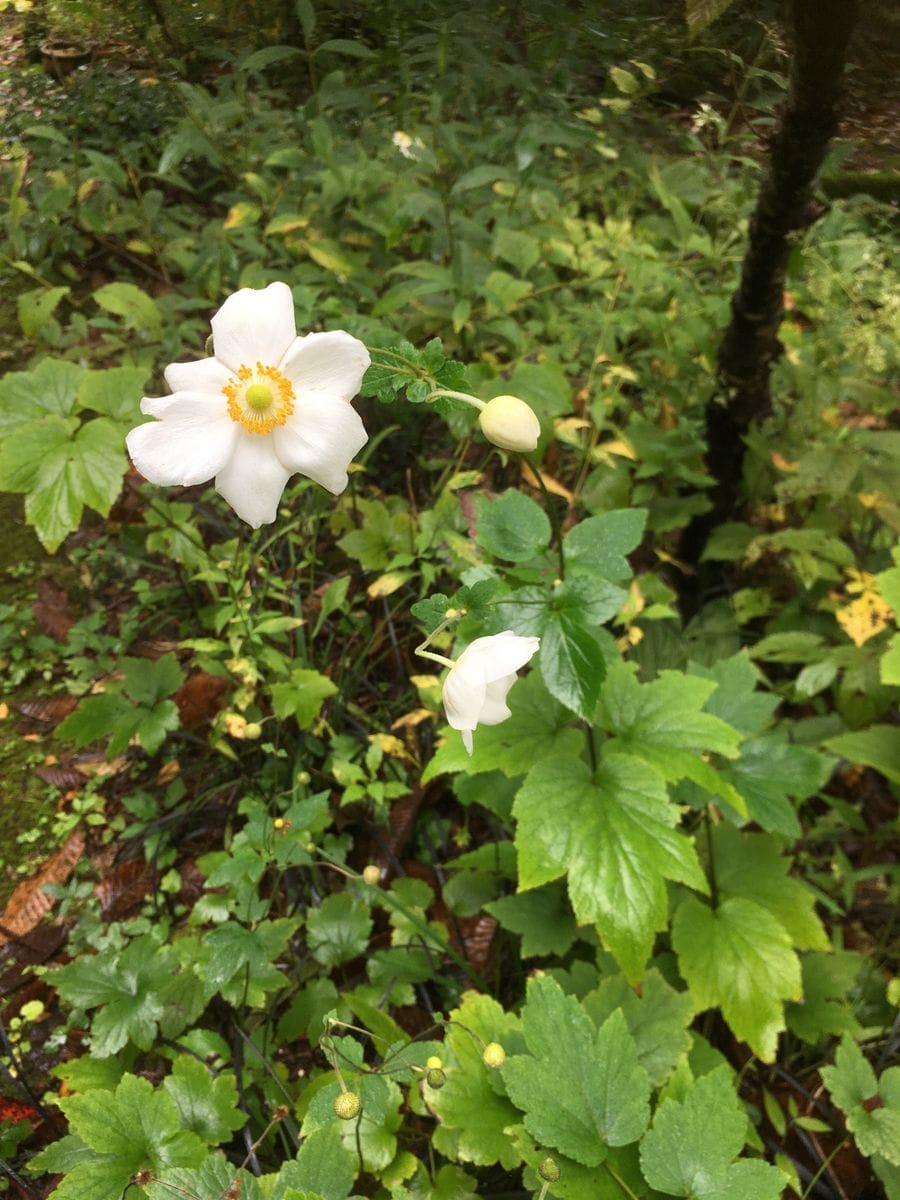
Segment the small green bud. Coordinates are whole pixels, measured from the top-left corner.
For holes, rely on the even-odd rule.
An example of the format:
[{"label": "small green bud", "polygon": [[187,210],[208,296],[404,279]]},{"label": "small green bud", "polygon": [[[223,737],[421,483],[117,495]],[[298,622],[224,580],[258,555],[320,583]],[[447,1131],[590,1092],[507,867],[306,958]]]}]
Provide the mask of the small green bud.
[{"label": "small green bud", "polygon": [[357,1117],[361,1108],[360,1098],[354,1093],[347,1091],[338,1095],[335,1100],[333,1105],[333,1109],[336,1116],[343,1120],[351,1120]]},{"label": "small green bud", "polygon": [[363,869],[362,876],[364,882],[368,885],[374,887],[379,885],[381,881],[381,873],[379,868],[373,864],[369,864]]},{"label": "small green bud", "polygon": [[433,1089],[438,1090],[444,1086],[446,1082],[446,1075],[442,1068],[429,1068],[426,1073],[426,1081],[429,1087]]},{"label": "small green bud", "polygon": [[258,722],[248,722],[244,730],[244,737],[249,740],[256,740],[262,735],[262,725]]},{"label": "small green bud", "polygon": [[504,1065],[506,1057],[504,1049],[499,1043],[491,1042],[484,1047],[482,1059],[486,1066],[492,1069],[498,1069]]},{"label": "small green bud", "polygon": [[548,1156],[543,1159],[538,1168],[538,1173],[543,1180],[549,1183],[553,1183],[559,1180],[560,1176],[560,1168],[552,1157]]}]

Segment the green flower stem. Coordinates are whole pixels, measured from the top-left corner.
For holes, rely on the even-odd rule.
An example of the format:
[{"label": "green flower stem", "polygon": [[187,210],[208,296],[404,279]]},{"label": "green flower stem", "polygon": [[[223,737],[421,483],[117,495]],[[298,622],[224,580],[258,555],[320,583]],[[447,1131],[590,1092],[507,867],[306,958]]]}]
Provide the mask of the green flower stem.
[{"label": "green flower stem", "polygon": [[425,658],[452,669],[455,665],[455,661],[445,656],[429,650],[427,648],[435,637],[450,625],[461,613],[454,612],[452,616],[446,617],[426,638],[413,652],[417,655]]},{"label": "green flower stem", "polygon": [[621,1177],[607,1162],[603,1164],[608,1172],[630,1200],[639,1200],[639,1197],[630,1188]]},{"label": "green flower stem", "polygon": [[437,398],[444,397],[456,399],[460,400],[482,411],[487,406],[485,402],[467,393],[446,389],[437,388],[431,391],[425,398],[427,403]]},{"label": "green flower stem", "polygon": [[557,547],[558,565],[558,574],[561,581],[565,578],[565,562],[562,545],[561,527],[556,506],[553,504],[551,495],[546,485],[538,462],[533,460],[528,456],[524,456],[539,483],[544,503],[544,507],[551,524],[553,539]]},{"label": "green flower stem", "polygon": [[[487,992],[489,988],[482,976],[460,955],[449,945],[438,942],[429,928],[427,922],[423,921],[391,892],[384,890],[381,899],[390,907],[401,913],[423,938],[423,944],[426,948],[445,954],[464,972],[479,990]],[[332,861],[321,848],[317,848],[316,853],[322,860],[330,865],[334,865]]]},{"label": "green flower stem", "polygon": [[420,647],[415,650],[416,654],[449,668],[455,667],[455,661],[437,653],[426,650]]},{"label": "green flower stem", "polygon": [[716,871],[714,849],[712,839],[712,824],[708,807],[704,812],[703,817],[705,829],[708,858],[708,875],[710,890],[710,898],[713,909],[717,909],[719,904],[719,892]]}]

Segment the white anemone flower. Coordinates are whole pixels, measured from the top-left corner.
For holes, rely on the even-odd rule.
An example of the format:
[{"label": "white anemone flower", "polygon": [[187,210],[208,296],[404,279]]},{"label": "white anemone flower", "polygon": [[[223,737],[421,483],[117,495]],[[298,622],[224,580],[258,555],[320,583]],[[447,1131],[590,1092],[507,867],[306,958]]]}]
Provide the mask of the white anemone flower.
[{"label": "white anemone flower", "polygon": [[468,754],[473,752],[473,732],[477,725],[497,725],[512,715],[506,703],[507,695],[516,680],[516,672],[528,662],[540,647],[540,639],[532,636],[521,636],[508,629],[498,634],[475,639],[463,652],[452,667],[443,684],[443,701],[448,723],[460,732]]},{"label": "white anemone flower", "polygon": [[347,465],[368,440],[363,424],[350,402],[357,392],[371,357],[362,342],[344,331],[317,332],[297,337],[292,294],[286,283],[276,282],[263,289],[243,288],[229,297],[212,319],[214,357],[168,366],[164,375],[173,395],[142,400],[141,412],[158,420],[134,428],[125,439],[133,463],[148,481],[162,485],[195,485],[214,479],[216,488],[241,518],[255,528],[275,520],[278,504],[290,475],[299,472],[337,495],[348,485]]}]

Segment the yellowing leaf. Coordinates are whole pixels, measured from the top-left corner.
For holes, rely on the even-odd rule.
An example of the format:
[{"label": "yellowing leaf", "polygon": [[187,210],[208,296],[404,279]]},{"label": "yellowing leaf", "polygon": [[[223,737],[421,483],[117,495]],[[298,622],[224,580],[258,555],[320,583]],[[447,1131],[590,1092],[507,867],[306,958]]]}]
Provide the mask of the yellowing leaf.
[{"label": "yellowing leaf", "polygon": [[371,599],[376,599],[386,597],[398,590],[411,576],[410,572],[395,571],[382,574],[367,587],[367,596]]},{"label": "yellowing leaf", "polygon": [[637,457],[633,447],[627,439],[623,438],[610,441],[597,446],[594,452],[594,457],[601,457],[604,455],[610,454],[636,461]]},{"label": "yellowing leaf", "polygon": [[415,727],[424,721],[431,719],[435,719],[436,715],[433,711],[425,708],[417,708],[394,721],[391,726],[392,730]]},{"label": "yellowing leaf", "polygon": [[856,646],[860,646],[887,627],[893,615],[893,611],[875,590],[866,590],[834,615],[844,631]]},{"label": "yellowing leaf", "polygon": [[410,757],[406,747],[402,741],[398,738],[389,734],[379,733],[369,735],[369,741],[379,746],[385,755],[396,758],[407,759]]},{"label": "yellowing leaf", "polygon": [[440,686],[440,680],[439,676],[431,674],[420,674],[410,676],[410,680],[416,688],[431,688]]},{"label": "yellowing leaf", "polygon": [[286,234],[308,226],[309,218],[300,214],[290,213],[281,213],[272,218],[267,225],[264,231],[266,235]]},{"label": "yellowing leaf", "polygon": [[799,462],[795,460],[787,460],[780,452],[776,451],[771,454],[771,460],[774,466],[778,469],[785,472],[791,472],[796,471],[799,467]]},{"label": "yellowing leaf", "polygon": [[260,214],[259,206],[248,202],[240,202],[230,209],[223,223],[223,229],[240,228],[253,223],[257,220]]},{"label": "yellowing leaf", "polygon": [[532,487],[538,489],[541,485],[541,480],[549,493],[563,497],[570,505],[574,503],[575,497],[571,491],[552,477],[542,472],[539,479],[536,473],[527,462],[522,461],[522,477]]}]

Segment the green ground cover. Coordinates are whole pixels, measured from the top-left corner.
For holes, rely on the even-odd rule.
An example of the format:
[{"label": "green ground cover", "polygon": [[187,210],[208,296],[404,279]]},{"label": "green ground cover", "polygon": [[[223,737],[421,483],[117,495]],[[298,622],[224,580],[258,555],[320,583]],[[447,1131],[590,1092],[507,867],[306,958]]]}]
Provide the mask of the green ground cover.
[{"label": "green ground cover", "polygon": [[[245,1200],[685,1197],[700,1200],[900,1196],[896,898],[900,569],[896,400],[898,307],[886,155],[846,176],[868,147],[838,140],[824,171],[825,212],[793,248],[771,414],[749,434],[739,508],[713,530],[699,565],[684,562],[685,529],[711,506],[705,413],[788,61],[779,5],[733,11],[689,40],[681,12],[661,3],[479,5],[457,13],[438,3],[54,3],[4,11],[0,386],[3,575],[0,579],[0,896],[0,1193],[79,1200],[241,1197]],[[264,348],[241,377],[223,329],[242,303],[236,336],[262,348],[290,308],[299,334],[346,331],[301,381],[321,377],[311,447],[269,515],[257,519],[259,474],[180,487],[148,483],[129,462],[144,396],[166,395],[165,367],[215,355],[245,424],[279,411]],[[889,21],[869,13],[851,65],[871,64]],[[537,416],[492,424],[487,402],[514,394]],[[85,49],[86,63],[70,72],[52,41]],[[369,438],[342,475],[360,419]]]}]

